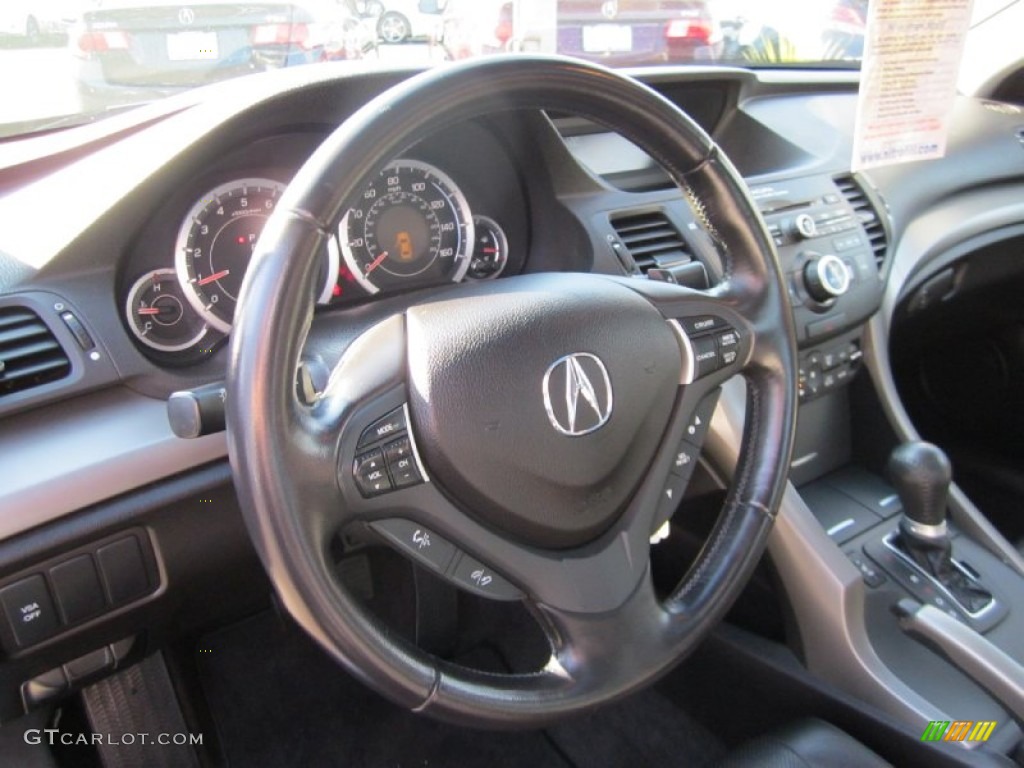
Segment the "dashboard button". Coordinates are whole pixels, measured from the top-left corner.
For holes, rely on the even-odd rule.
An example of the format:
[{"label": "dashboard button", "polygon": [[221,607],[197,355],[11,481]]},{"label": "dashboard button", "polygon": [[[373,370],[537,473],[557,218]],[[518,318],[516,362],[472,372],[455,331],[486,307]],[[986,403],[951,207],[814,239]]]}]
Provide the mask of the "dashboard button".
[{"label": "dashboard button", "polygon": [[0,602],[19,646],[26,647],[42,641],[54,633],[59,625],[56,611],[44,578],[37,574],[21,580],[0,590]]},{"label": "dashboard button", "polygon": [[111,602],[115,605],[137,598],[149,591],[149,579],[138,541],[134,536],[129,536],[102,547],[96,552],[101,573]]},{"label": "dashboard button", "polygon": [[376,495],[392,490],[392,484],[385,468],[384,455],[380,449],[376,449],[356,457],[353,468],[353,476],[358,487],[364,498]]},{"label": "dashboard button", "polygon": [[442,574],[446,571],[457,551],[456,547],[441,536],[414,522],[399,518],[392,518],[371,523],[371,527],[403,551],[432,569]]},{"label": "dashboard button", "polygon": [[451,577],[454,582],[468,591],[497,600],[518,600],[523,597],[522,593],[506,580],[469,555],[463,554],[452,572]]},{"label": "dashboard button", "polygon": [[406,436],[385,445],[384,450],[387,465],[391,475],[395,488],[402,488],[421,483],[422,479],[414,459],[412,452],[410,439]]},{"label": "dashboard button", "polygon": [[357,450],[361,449],[368,445],[390,437],[404,431],[407,427],[404,409],[400,406],[376,421],[363,431],[357,444]]},{"label": "dashboard button", "polygon": [[50,575],[58,605],[65,623],[74,623],[101,612],[105,606],[105,600],[101,584],[91,556],[86,554],[71,559],[51,569]]}]

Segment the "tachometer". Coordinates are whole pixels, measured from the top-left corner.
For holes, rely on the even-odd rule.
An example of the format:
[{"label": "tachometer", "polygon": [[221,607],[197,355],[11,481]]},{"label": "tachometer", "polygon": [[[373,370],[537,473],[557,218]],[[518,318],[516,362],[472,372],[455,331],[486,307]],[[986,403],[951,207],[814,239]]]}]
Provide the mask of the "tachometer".
[{"label": "tachometer", "polygon": [[[180,228],[175,248],[175,270],[189,303],[209,325],[225,334],[230,331],[238,293],[256,243],[263,228],[285,188],[282,182],[264,178],[245,178],[222,184],[204,195],[187,214]],[[323,265],[324,287],[319,299],[321,303],[328,301],[336,281],[339,261],[336,244],[332,238],[327,247]]]},{"label": "tachometer", "polygon": [[342,254],[349,269],[363,288],[372,294],[388,288],[462,280],[469,266],[474,240],[473,219],[465,196],[450,178],[434,166],[416,160],[400,159],[389,164],[364,190],[357,204],[348,211],[340,224],[339,233]]}]

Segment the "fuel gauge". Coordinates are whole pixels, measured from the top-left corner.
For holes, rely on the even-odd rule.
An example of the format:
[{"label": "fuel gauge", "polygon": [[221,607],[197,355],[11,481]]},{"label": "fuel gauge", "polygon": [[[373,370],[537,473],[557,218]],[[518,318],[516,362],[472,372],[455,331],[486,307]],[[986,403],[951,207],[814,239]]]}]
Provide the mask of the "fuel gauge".
[{"label": "fuel gauge", "polygon": [[474,224],[475,240],[472,256],[466,275],[468,279],[477,280],[490,279],[498,276],[505,268],[508,258],[508,244],[505,234],[499,225],[491,218],[484,216],[474,216],[473,220]]},{"label": "fuel gauge", "polygon": [[136,281],[129,292],[126,307],[126,315],[129,327],[134,334],[141,342],[154,349],[163,352],[180,352],[196,346],[209,332],[208,326],[192,309],[186,300],[174,269],[159,269],[145,274]]}]

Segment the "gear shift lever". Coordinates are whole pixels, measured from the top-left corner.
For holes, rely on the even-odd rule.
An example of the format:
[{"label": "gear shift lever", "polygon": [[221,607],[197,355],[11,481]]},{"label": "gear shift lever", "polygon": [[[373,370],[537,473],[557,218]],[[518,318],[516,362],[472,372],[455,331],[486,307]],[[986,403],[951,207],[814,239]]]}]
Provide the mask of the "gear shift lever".
[{"label": "gear shift lever", "polygon": [[929,442],[907,442],[894,449],[888,464],[888,473],[903,505],[903,514],[900,521],[900,537],[903,548],[921,568],[944,583],[952,576],[951,546],[946,521],[946,504],[951,475],[950,462],[943,451]]},{"label": "gear shift lever", "polygon": [[948,490],[951,480],[951,468],[949,460],[943,451],[930,443],[918,441],[905,443],[894,449],[888,464],[888,474],[903,504],[903,514],[899,523],[899,535],[896,542],[900,549],[926,573],[947,590],[972,614],[992,602],[992,595],[979,584],[965,575],[955,564],[952,557],[952,546],[946,522],[946,510]]}]

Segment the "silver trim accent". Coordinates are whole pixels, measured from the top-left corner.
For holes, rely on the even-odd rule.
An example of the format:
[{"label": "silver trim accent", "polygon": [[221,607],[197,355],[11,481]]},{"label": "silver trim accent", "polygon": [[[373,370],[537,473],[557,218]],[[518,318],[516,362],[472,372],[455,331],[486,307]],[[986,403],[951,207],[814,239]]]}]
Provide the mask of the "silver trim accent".
[{"label": "silver trim accent", "polygon": [[948,536],[948,527],[945,519],[938,525],[920,523],[911,519],[904,513],[902,516],[901,523],[914,534],[927,538],[936,539],[943,538]]},{"label": "silver trim accent", "polygon": [[[844,262],[838,257],[831,254],[827,254],[819,259],[815,264],[815,271],[817,275],[819,283],[825,291],[835,298],[844,295],[849,288],[851,279],[850,274]],[[837,265],[839,272],[836,274],[841,274],[841,285],[835,288],[827,278],[825,270],[830,265]]]},{"label": "silver trim accent", "polygon": [[117,387],[7,418],[0,424],[0,474],[4,479],[0,495],[0,541],[89,506],[227,456],[226,432],[189,440],[177,438],[170,429],[164,400],[145,397],[125,387]]},{"label": "silver trim accent", "polygon": [[799,468],[811,462],[819,456],[819,452],[813,452],[797,459],[792,460],[790,464],[790,468],[793,469]]},{"label": "silver trim accent", "polygon": [[406,431],[409,440],[414,461],[424,483],[429,483],[430,479],[426,471],[419,452],[417,443],[412,428],[408,404],[407,402],[402,405],[406,424]]},{"label": "silver trim accent", "polygon": [[[883,538],[883,545],[897,556],[905,563],[926,579],[932,585],[940,590],[944,596],[948,598],[952,605],[957,607],[964,613],[971,617],[977,619],[996,607],[996,600],[994,595],[989,603],[983,608],[976,612],[971,612],[942,584],[930,574],[923,569],[910,557],[893,543],[898,533],[892,532]],[[971,581],[981,586],[977,579],[956,560],[952,558],[952,563],[957,570]]]},{"label": "silver trim accent", "polygon": [[[572,437],[580,437],[596,431],[606,424],[610,418],[613,408],[613,390],[608,372],[602,360],[596,355],[589,353],[573,353],[560,358],[549,366],[543,378],[542,387],[545,409],[550,422],[559,433]],[[565,393],[568,424],[562,424],[554,410],[551,382],[551,375],[563,365],[566,369],[566,382]],[[603,378],[607,398],[607,402],[603,402],[593,383],[581,364],[584,359],[594,360]],[[598,418],[598,424],[586,429],[576,429],[576,421],[580,411],[580,395]]]},{"label": "silver trim accent", "polygon": [[696,368],[695,359],[695,355],[691,341],[677,319],[669,319],[667,322],[670,328],[674,332],[680,347],[682,362],[680,378],[680,384],[685,386],[692,383],[695,379]]},{"label": "silver trim accent", "polygon": [[856,521],[852,518],[848,518],[826,530],[827,535],[831,536],[855,524]]}]

